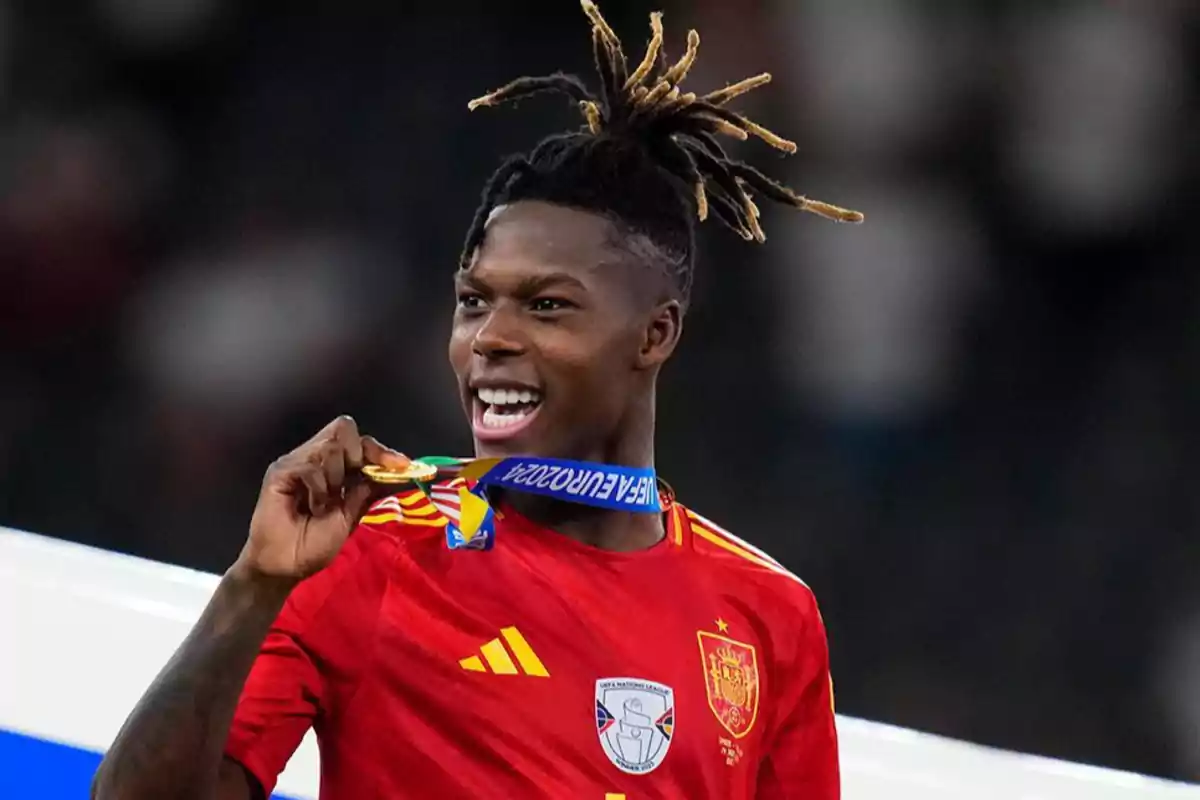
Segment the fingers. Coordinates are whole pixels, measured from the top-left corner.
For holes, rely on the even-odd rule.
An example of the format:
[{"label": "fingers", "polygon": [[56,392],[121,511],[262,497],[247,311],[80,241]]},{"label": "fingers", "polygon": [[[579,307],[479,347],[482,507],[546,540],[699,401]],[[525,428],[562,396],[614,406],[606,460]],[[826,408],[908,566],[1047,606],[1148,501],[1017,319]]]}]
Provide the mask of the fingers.
[{"label": "fingers", "polygon": [[355,421],[347,415],[343,415],[334,421],[331,440],[343,449],[344,461],[348,469],[360,469],[363,465],[363,450],[362,437]]},{"label": "fingers", "polygon": [[343,508],[355,521],[372,500],[390,493],[386,486],[378,486],[363,477],[361,467],[369,463],[401,470],[411,462],[405,455],[383,445],[373,437],[361,435],[356,422],[350,416],[341,416],[332,421],[308,441],[273,464],[265,479],[278,492],[293,495],[307,513],[321,515],[336,508]]},{"label": "fingers", "polygon": [[366,463],[375,464],[392,469],[404,469],[412,460],[403,454],[382,444],[372,436],[363,436],[361,440],[363,451],[363,457]]},{"label": "fingers", "polygon": [[336,439],[339,435],[345,435],[346,430],[352,431],[357,436],[357,422],[349,415],[341,415],[332,420],[306,442],[296,450],[302,450],[311,445],[317,445],[323,442]]},{"label": "fingers", "polygon": [[[400,452],[382,445],[375,437],[361,435],[356,422],[350,416],[344,415],[334,420],[301,449],[309,450],[311,460],[327,465],[326,471],[333,485],[341,486],[345,475],[355,474],[366,464],[377,464],[391,468],[400,469],[408,465],[410,460]],[[328,465],[340,456],[342,461],[342,477],[335,478],[336,470],[332,470]]]},{"label": "fingers", "polygon": [[[374,502],[395,493],[396,489],[394,485],[377,483],[364,479],[347,489],[345,507],[346,518],[351,525],[355,525]],[[363,449],[363,458],[365,463],[379,465],[390,469],[401,470],[411,464],[411,459],[399,452],[382,444],[372,436],[363,436],[361,440]]]},{"label": "fingers", "polygon": [[[318,464],[306,464],[292,468],[290,472],[290,477],[302,486],[304,491],[303,495],[309,514],[317,516],[324,515],[331,506],[332,500],[330,487],[324,471]],[[341,501],[341,492],[339,488],[337,501]]]},{"label": "fingers", "polygon": [[363,463],[363,446],[357,423],[346,414],[335,419],[316,436],[298,449],[297,453],[310,463],[318,466],[323,470],[331,494],[337,494],[339,499],[348,476],[356,476]]},{"label": "fingers", "polygon": [[312,452],[309,457],[309,462],[317,466],[322,470],[331,491],[340,491],[344,483],[350,458],[341,443],[337,441],[328,441],[320,445],[318,449]]}]

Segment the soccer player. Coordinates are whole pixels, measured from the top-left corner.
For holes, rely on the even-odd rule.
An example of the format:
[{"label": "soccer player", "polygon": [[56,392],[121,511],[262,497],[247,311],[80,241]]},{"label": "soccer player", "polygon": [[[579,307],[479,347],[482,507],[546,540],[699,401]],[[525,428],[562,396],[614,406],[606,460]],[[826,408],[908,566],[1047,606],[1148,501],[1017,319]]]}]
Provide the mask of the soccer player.
[{"label": "soccer player", "polygon": [[660,14],[654,14],[649,52],[633,67],[593,3],[582,0],[590,20],[601,87],[594,95],[571,75],[521,79],[470,104],[486,107],[540,92],[558,92],[578,103],[587,127],[549,137],[525,155],[508,160],[488,181],[455,277],[457,300],[449,351],[479,458],[503,458],[496,475],[466,469],[456,478],[378,498],[380,486],[364,479],[364,466],[406,470],[416,465],[340,418],[267,470],[246,545],[193,630],[133,711],[96,774],[94,798],[264,798],[307,729],[314,727],[321,745],[321,797],[330,799],[411,798],[830,800],[839,796],[838,758],[825,630],[811,590],[774,560],[683,505],[653,475],[656,377],[680,339],[695,259],[694,221],[711,214],[747,239],[763,239],[753,193],[842,221],[858,215],[806,199],[728,156],[716,136],[757,137],[788,151],[794,146],[726,107],[728,100],[769,80],[765,74],[700,97],[679,88],[697,53],[695,31],[678,63],[664,63]]}]

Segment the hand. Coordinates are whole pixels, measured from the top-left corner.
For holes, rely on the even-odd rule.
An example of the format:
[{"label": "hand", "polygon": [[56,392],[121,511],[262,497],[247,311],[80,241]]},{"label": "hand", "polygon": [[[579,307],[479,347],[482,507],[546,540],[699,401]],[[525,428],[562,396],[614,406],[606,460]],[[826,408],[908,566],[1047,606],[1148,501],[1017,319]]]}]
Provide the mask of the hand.
[{"label": "hand", "polygon": [[318,572],[334,559],[341,547],[373,500],[394,492],[396,488],[372,483],[361,474],[363,464],[376,464],[400,470],[410,462],[407,457],[382,445],[372,437],[361,435],[353,418],[341,415],[307,442],[274,462],[267,470],[251,522],[248,540],[235,566],[248,575],[297,581]]}]

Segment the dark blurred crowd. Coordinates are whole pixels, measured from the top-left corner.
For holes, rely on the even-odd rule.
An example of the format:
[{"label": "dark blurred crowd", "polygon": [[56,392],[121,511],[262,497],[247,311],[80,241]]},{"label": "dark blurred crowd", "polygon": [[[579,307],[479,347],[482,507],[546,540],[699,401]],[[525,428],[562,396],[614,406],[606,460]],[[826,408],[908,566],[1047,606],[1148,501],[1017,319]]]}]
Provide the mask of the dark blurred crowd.
[{"label": "dark blurred crowd", "polygon": [[[1192,0],[931,1],[695,0],[667,5],[668,47],[678,53],[688,25],[703,35],[692,84],[706,90],[767,68],[776,82],[742,103],[757,119],[800,143],[790,160],[749,142],[737,151],[812,196],[865,211],[868,224],[851,228],[764,207],[767,244],[753,247],[709,225],[683,351],[664,374],[658,467],[686,502],[779,557],[815,588],[830,632],[840,711],[999,746],[1200,780],[1200,354],[1200,230],[1190,217],[1200,199],[1200,7]],[[218,572],[236,556],[265,465],[340,412],[410,454],[468,454],[470,445],[444,359],[454,263],[481,184],[501,157],[579,119],[555,99],[468,114],[465,101],[520,74],[591,70],[589,30],[575,3],[236,3],[231,0],[0,0],[0,523]],[[635,53],[647,39],[646,3],[608,0],[601,7]]]}]

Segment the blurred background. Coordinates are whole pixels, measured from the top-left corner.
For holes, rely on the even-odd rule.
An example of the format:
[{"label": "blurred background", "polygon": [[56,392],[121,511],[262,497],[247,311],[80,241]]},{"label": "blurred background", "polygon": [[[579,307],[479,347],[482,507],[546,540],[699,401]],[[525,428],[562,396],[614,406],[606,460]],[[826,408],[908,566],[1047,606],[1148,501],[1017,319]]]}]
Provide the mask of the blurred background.
[{"label": "blurred background", "polygon": [[[777,80],[740,106],[801,146],[788,160],[751,141],[736,152],[815,197],[865,211],[868,224],[849,228],[763,206],[768,243],[756,248],[708,224],[685,343],[663,388],[658,468],[685,500],[780,558],[816,590],[829,628],[840,711],[979,742],[1200,781],[1200,286],[1200,227],[1190,217],[1200,199],[1200,8],[1196,0],[856,0],[695,0],[666,4],[606,0],[601,7],[633,53],[648,39],[646,13],[665,4],[669,50],[678,54],[689,25],[703,34],[691,87],[702,91],[768,68]],[[223,0],[0,0],[0,523],[217,572],[237,555],[264,467],[339,412],[411,454],[470,452],[443,350],[453,304],[451,272],[482,183],[502,157],[579,120],[573,109],[553,97],[468,115],[465,101],[520,74],[591,70],[589,29],[574,0],[406,4],[294,0],[286,5]]]}]

